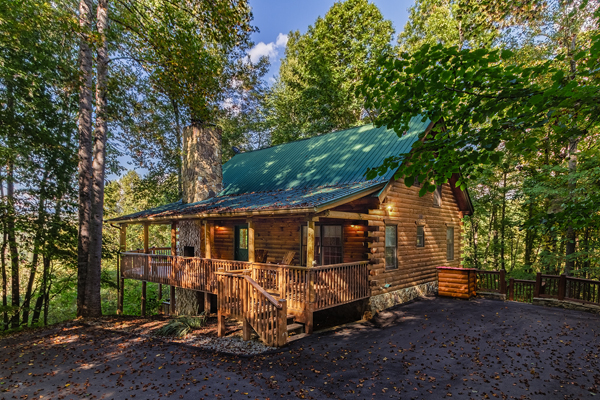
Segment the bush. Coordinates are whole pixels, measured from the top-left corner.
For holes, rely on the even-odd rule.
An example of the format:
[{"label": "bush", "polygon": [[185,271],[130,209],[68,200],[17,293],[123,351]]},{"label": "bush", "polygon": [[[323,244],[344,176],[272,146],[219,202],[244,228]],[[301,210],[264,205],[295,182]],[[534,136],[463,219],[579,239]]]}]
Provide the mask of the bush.
[{"label": "bush", "polygon": [[166,325],[156,330],[155,334],[159,336],[167,336],[182,337],[188,334],[194,330],[201,328],[206,325],[207,317],[204,312],[197,316],[184,316],[176,318],[172,320]]}]

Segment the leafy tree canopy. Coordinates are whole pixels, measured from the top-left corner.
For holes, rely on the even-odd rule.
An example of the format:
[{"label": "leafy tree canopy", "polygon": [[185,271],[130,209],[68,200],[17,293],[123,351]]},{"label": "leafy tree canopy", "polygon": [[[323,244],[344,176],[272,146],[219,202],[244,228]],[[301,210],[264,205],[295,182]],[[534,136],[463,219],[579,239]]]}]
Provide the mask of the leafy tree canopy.
[{"label": "leafy tree canopy", "polygon": [[324,18],[320,18],[302,35],[299,31],[290,32],[286,49],[277,80],[267,98],[267,122],[272,128],[272,143],[277,144],[361,124],[366,115],[362,97],[356,97],[355,90],[362,82],[366,72],[375,65],[377,58],[383,54],[392,54],[391,42],[394,30],[390,21],[384,19],[377,7],[366,0],[347,0],[333,5]]}]

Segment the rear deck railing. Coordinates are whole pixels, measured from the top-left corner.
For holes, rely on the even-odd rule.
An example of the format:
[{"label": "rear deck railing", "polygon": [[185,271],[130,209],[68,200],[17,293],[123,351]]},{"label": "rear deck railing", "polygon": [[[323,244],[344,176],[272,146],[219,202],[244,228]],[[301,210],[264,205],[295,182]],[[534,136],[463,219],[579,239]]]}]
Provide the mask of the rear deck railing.
[{"label": "rear deck railing", "polygon": [[532,303],[534,298],[545,298],[578,302],[584,304],[600,305],[600,280],[585,279],[562,275],[552,275],[537,273],[535,280],[523,280],[510,278],[507,285],[504,271],[491,271],[477,270],[477,292],[496,292],[500,294],[506,295],[508,300],[523,302]]}]

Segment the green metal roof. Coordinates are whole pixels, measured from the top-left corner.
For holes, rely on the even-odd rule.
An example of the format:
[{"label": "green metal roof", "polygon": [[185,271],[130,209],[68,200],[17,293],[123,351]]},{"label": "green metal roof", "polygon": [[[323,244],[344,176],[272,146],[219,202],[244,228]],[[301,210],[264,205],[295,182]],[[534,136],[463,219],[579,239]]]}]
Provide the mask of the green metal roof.
[{"label": "green metal roof", "polygon": [[412,119],[407,132],[401,138],[392,130],[366,125],[254,151],[236,155],[223,166],[224,189],[218,196],[195,203],[185,204],[181,201],[152,209],[112,219],[108,222],[191,215],[206,213],[231,213],[249,211],[308,208],[320,208],[360,193],[367,195],[382,188],[392,177],[395,171],[389,171],[384,175],[368,181],[365,176],[367,168],[380,166],[385,158],[409,152],[413,144],[430,123],[428,119],[424,120],[419,116]]},{"label": "green metal roof", "polygon": [[[380,166],[384,159],[391,156],[409,152],[413,144],[431,122],[427,119],[423,122],[421,116],[412,119],[407,133],[399,138],[393,130],[384,127],[376,128],[371,124],[330,133],[315,137],[236,155],[223,166],[224,191],[219,195],[230,195],[254,192],[337,185],[365,181],[366,168]],[[390,179],[396,171],[389,171],[382,179]]]}]

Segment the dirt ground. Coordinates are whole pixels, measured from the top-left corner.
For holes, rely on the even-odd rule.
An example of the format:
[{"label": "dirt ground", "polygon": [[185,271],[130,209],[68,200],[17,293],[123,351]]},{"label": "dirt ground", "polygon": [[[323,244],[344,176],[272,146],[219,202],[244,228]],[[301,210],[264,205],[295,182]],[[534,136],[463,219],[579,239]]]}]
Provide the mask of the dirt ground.
[{"label": "dirt ground", "polygon": [[480,299],[468,301],[440,298],[427,298],[383,312],[371,322],[355,324],[336,330],[313,335],[274,352],[253,356],[232,356],[180,343],[164,342],[135,330],[116,329],[110,324],[74,324],[27,332],[0,340],[0,399],[71,399],[94,398],[117,399],[134,398],[211,399],[342,398],[363,399],[372,398],[433,399],[448,398],[471,399],[587,399],[599,396],[600,372],[598,368],[600,315],[510,302]]}]

